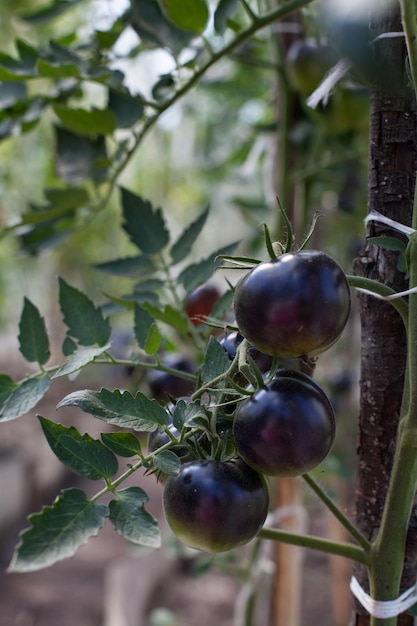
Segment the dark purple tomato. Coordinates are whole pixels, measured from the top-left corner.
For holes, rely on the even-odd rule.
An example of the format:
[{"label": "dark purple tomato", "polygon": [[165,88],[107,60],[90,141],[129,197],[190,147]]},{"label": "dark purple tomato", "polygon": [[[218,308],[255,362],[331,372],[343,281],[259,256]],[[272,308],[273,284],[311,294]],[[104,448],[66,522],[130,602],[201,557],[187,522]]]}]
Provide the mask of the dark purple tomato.
[{"label": "dark purple tomato", "polygon": [[278,370],[277,374],[266,387],[255,392],[251,398],[239,404],[233,424],[233,435],[237,451],[247,464],[263,474],[281,477],[293,477],[309,472],[322,462],[330,452],[335,436],[335,421],[333,409],[325,393],[318,384],[305,374],[286,370]]},{"label": "dark purple tomato", "polygon": [[[232,331],[219,338],[220,343],[226,351],[231,361],[235,358],[238,347],[244,338],[241,334],[236,331]],[[270,356],[261,352],[252,346],[250,346],[248,352],[259,368],[261,372],[265,373],[270,370],[273,362],[273,357]]]},{"label": "dark purple tomato", "polygon": [[350,290],[345,274],[335,260],[321,251],[310,250],[284,254],[275,260],[260,263],[240,280],[235,289],[234,298],[234,310],[237,324],[242,335],[256,348],[263,353],[284,358],[314,357],[326,350],[335,343],[340,336],[347,322],[350,310]]},{"label": "dark purple tomato", "polygon": [[199,286],[187,296],[184,305],[184,309],[188,317],[194,326],[198,326],[204,322],[205,318],[209,315],[220,296],[220,292],[216,286],[209,283],[204,284]]},{"label": "dark purple tomato", "polygon": [[211,460],[193,461],[183,464],[177,477],[170,476],[166,483],[163,496],[163,505],[166,521],[179,540],[190,547],[214,553],[226,551],[245,544],[255,537],[264,524],[269,509],[269,493],[265,478],[246,465],[240,458],[229,462]]},{"label": "dark purple tomato", "polygon": [[[151,394],[153,397],[162,402],[168,402],[170,398],[178,398],[190,395],[194,390],[195,386],[194,382],[167,372],[156,370],[149,370],[147,374],[147,380]],[[167,367],[192,374],[196,373],[196,365],[191,359],[185,356],[173,354],[175,355],[168,355],[165,359],[163,364]]]}]

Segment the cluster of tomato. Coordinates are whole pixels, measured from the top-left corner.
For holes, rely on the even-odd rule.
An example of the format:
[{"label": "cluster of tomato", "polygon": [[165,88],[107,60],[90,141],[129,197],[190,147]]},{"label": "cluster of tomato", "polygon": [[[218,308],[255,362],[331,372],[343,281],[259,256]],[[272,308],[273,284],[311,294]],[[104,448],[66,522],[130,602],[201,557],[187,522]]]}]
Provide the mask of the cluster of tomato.
[{"label": "cluster of tomato", "polygon": [[[258,264],[239,281],[234,290],[234,313],[238,330],[220,340],[229,357],[233,359],[243,338],[249,346],[248,353],[264,376],[264,384],[239,401],[226,416],[230,423],[234,453],[227,460],[203,459],[187,460],[187,452],[178,474],[167,478],[163,498],[165,517],[174,534],[188,546],[212,552],[220,552],[245,544],[258,534],[264,523],[269,509],[269,493],[266,476],[293,477],[310,471],[323,461],[331,449],[335,435],[335,419],[332,406],[324,391],[310,376],[294,364],[309,362],[336,342],[345,327],[350,311],[350,289],[344,272],[331,257],[320,251],[307,250],[282,254],[276,259]],[[160,439],[162,433],[153,433],[149,441],[149,451],[156,450],[164,441]],[[278,359],[281,366],[274,370],[272,366]],[[176,450],[181,457],[185,450],[179,446]]]}]

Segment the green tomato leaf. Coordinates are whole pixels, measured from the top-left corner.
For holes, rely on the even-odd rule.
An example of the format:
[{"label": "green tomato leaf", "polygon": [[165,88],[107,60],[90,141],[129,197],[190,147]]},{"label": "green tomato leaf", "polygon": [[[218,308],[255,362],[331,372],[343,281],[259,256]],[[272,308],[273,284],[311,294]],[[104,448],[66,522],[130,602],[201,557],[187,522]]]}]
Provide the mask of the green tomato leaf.
[{"label": "green tomato leaf", "polygon": [[20,56],[20,59],[15,59],[4,52],[0,52],[0,81],[17,81],[29,79],[37,76],[36,63],[38,58],[38,54],[36,50],[24,42],[17,40],[15,45]]},{"label": "green tomato leaf", "polygon": [[201,231],[208,217],[209,209],[207,208],[181,235],[171,248],[170,254],[173,265],[180,262],[189,254],[190,250]]},{"label": "green tomato leaf", "polygon": [[153,323],[150,328],[146,340],[145,345],[145,349],[146,353],[152,355],[156,354],[160,346],[162,341],[162,337],[159,329],[156,323]]},{"label": "green tomato leaf", "polygon": [[56,499],[52,506],[44,507],[40,513],[35,513],[28,517],[32,525],[21,533],[20,540],[8,570],[21,573],[36,571],[52,565],[57,562],[73,556],[79,548],[87,542],[92,536],[96,536],[104,524],[108,514],[108,506],[90,501],[84,492],[78,489],[69,489],[63,491],[61,495]]},{"label": "green tomato leaf", "polygon": [[147,302],[143,303],[143,308],[150,313],[153,318],[166,324],[176,329],[179,333],[184,334],[188,332],[188,323],[185,317],[182,316],[181,313],[169,305],[167,305],[162,309],[158,307],[154,306]]},{"label": "green tomato leaf", "polygon": [[18,384],[14,382],[12,378],[5,374],[0,374],[0,413],[1,413],[2,408],[7,399],[13,391],[15,389],[18,387]]},{"label": "green tomato leaf", "polygon": [[90,110],[70,108],[64,105],[57,104],[52,108],[64,127],[77,134],[88,137],[102,135],[109,135],[113,133],[116,128],[116,116],[110,109],[101,109],[93,108]]},{"label": "green tomato leaf", "polygon": [[154,272],[156,270],[152,259],[144,255],[138,255],[138,256],[122,258],[100,264],[94,265],[95,268],[106,273],[117,276],[136,277],[141,276],[145,276]]},{"label": "green tomato leaf", "polygon": [[94,138],[82,136],[69,130],[56,126],[55,128],[56,142],[56,167],[59,177],[67,183],[72,185],[80,183],[86,180],[91,179],[97,182],[102,182],[107,177],[107,170],[109,163],[107,157],[106,140],[104,134]]},{"label": "green tomato leaf", "polygon": [[54,0],[53,2],[44,7],[28,11],[27,13],[19,14],[19,17],[30,24],[35,25],[49,22],[52,19],[66,11],[81,1],[82,0]]},{"label": "green tomato leaf", "polygon": [[215,11],[214,16],[214,25],[215,31],[219,34],[223,34],[227,28],[229,20],[234,17],[237,11],[239,4],[239,0],[220,0]]},{"label": "green tomato leaf", "polygon": [[145,349],[147,339],[150,329],[154,323],[154,318],[150,314],[150,313],[137,303],[134,303],[134,331],[136,340],[140,348]]},{"label": "green tomato leaf", "polygon": [[156,519],[144,509],[144,505],[149,499],[145,491],[138,487],[133,486],[117,492],[118,500],[112,500],[109,504],[110,520],[115,530],[124,537],[133,543],[148,547],[157,548],[161,546],[161,539]]},{"label": "green tomato leaf", "polygon": [[208,421],[207,415],[204,409],[199,402],[187,402],[181,399],[176,403],[173,415],[173,424],[180,432],[184,426],[192,426],[195,422],[196,419]]},{"label": "green tomato leaf", "polygon": [[369,237],[368,241],[382,248],[397,251],[403,252],[405,255],[407,244],[401,240],[395,237],[376,236],[378,237]]},{"label": "green tomato leaf", "polygon": [[66,427],[48,420],[42,416],[38,416],[42,429],[51,449],[60,461],[71,470],[80,476],[93,480],[98,480],[102,478],[110,479],[118,470],[118,461],[114,455],[101,441],[95,440],[87,434],[82,435],[73,427]]},{"label": "green tomato leaf", "polygon": [[214,378],[225,373],[230,366],[230,360],[226,352],[219,342],[212,336],[211,336],[207,347],[202,368],[202,377],[204,382],[208,382]]},{"label": "green tomato leaf", "polygon": [[235,242],[219,249],[206,258],[185,268],[178,277],[178,281],[182,284],[186,292],[189,293],[199,285],[206,282],[213,274],[216,268],[221,265],[220,255],[229,254],[236,248],[239,242]]},{"label": "green tomato leaf", "polygon": [[105,446],[111,450],[114,454],[123,457],[141,456],[141,446],[137,437],[130,433],[124,432],[117,432],[113,433],[102,433],[101,438]]},{"label": "green tomato leaf", "polygon": [[41,316],[37,307],[30,302],[26,297],[24,303],[23,311],[20,319],[18,340],[20,345],[20,351],[27,361],[32,362],[36,362],[41,366],[45,364],[50,358],[49,341],[44,320]]},{"label": "green tomato leaf", "polygon": [[47,61],[43,59],[39,59],[37,63],[37,69],[40,76],[57,80],[66,78],[77,77],[81,74],[78,66],[72,63],[64,63],[56,62],[52,63]]},{"label": "green tomato leaf", "polygon": [[158,0],[167,18],[177,27],[183,30],[200,33],[205,29],[209,16],[209,12],[207,4],[205,0]]},{"label": "green tomato leaf", "polygon": [[161,472],[166,475],[176,476],[179,472],[181,463],[178,457],[175,453],[170,450],[165,450],[157,454],[152,457],[154,466]]},{"label": "green tomato leaf", "polygon": [[144,44],[153,47],[169,48],[176,55],[194,38],[195,34],[181,29],[175,26],[171,21],[166,18],[159,5],[155,0],[131,0],[130,4],[131,8],[131,26],[139,36]]},{"label": "green tomato leaf", "polygon": [[28,97],[26,84],[23,82],[6,81],[1,83],[0,84],[0,111],[4,111],[4,110],[14,106],[18,103],[26,102]]},{"label": "green tomato leaf", "polygon": [[144,106],[142,98],[139,96],[132,96],[127,90],[119,91],[110,88],[109,91],[108,107],[113,113],[116,119],[117,128],[130,128],[143,116],[144,110]]},{"label": "green tomato leaf", "polygon": [[104,318],[100,308],[96,308],[92,301],[84,294],[77,289],[69,285],[61,278],[59,278],[59,301],[61,310],[64,317],[64,323],[69,327],[69,335],[78,340],[80,345],[87,346],[97,345],[104,346],[109,340],[111,332],[111,328],[108,320]]},{"label": "green tomato leaf", "polygon": [[102,354],[111,348],[111,344],[109,343],[99,348],[90,347],[77,349],[70,353],[63,364],[59,368],[56,373],[52,377],[53,379],[67,375],[73,374],[92,362]]},{"label": "green tomato leaf", "polygon": [[[3,395],[3,401],[0,410],[0,421],[9,421],[17,418],[25,414],[33,408],[44,396],[50,387],[51,381],[49,375],[45,374],[40,377],[27,379],[14,387],[8,395]],[[7,381],[3,381],[6,388],[7,386]]]},{"label": "green tomato leaf", "polygon": [[79,390],[68,395],[57,405],[57,409],[63,406],[76,406],[97,418],[114,425],[139,431],[151,432],[159,426],[167,425],[168,415],[165,409],[154,399],[150,400],[139,391],[134,397],[127,391],[121,392],[117,390],[112,392],[104,388],[99,392],[91,390]]},{"label": "green tomato leaf", "polygon": [[124,220],[123,227],[129,236],[132,242],[143,252],[147,254],[152,254],[159,253],[169,242],[169,235],[161,209],[154,210],[150,202],[131,192],[126,189],[122,188],[122,203]]}]

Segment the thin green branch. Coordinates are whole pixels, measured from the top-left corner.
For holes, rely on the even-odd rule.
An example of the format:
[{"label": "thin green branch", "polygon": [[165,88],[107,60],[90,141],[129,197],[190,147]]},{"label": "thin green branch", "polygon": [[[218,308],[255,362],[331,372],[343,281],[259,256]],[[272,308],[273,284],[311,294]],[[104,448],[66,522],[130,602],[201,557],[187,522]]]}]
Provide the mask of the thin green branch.
[{"label": "thin green branch", "polygon": [[[417,95],[417,29],[416,25],[417,13],[417,9],[415,1],[411,0],[400,0],[401,17],[404,31],[408,55],[409,64],[414,91]],[[417,217],[414,213],[416,224],[412,224],[415,229],[416,228],[417,222]]]},{"label": "thin green branch", "polygon": [[256,22],[258,18],[258,17],[251,8],[249,4],[246,0],[240,0],[240,2],[243,7],[243,8],[249,17],[252,22]]},{"label": "thin green branch", "polygon": [[327,508],[335,517],[355,541],[362,547],[364,551],[369,551],[371,544],[360,532],[357,528],[343,513],[334,501],[327,494],[310,474],[305,474],[302,476],[305,481]]},{"label": "thin green branch", "polygon": [[282,530],[265,527],[258,533],[259,537],[279,542],[320,551],[335,555],[344,557],[366,566],[368,563],[368,557],[366,552],[363,548],[344,542],[338,542],[314,536],[294,533]]}]

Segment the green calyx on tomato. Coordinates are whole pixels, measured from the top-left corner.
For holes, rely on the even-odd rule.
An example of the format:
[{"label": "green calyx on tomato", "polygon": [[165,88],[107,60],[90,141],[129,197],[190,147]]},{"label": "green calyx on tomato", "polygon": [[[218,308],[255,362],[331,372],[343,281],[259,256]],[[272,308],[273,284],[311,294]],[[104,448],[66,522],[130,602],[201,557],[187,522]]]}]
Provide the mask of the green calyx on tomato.
[{"label": "green calyx on tomato", "polygon": [[234,442],[238,453],[248,465],[260,473],[280,477],[293,477],[309,472],[321,463],[329,453],[335,438],[335,419],[333,409],[324,391],[313,379],[299,371],[287,370],[278,370],[274,378],[262,389],[255,392],[250,399],[239,403],[233,425]]},{"label": "green calyx on tomato", "polygon": [[351,300],[349,286],[344,272],[334,259],[321,251],[313,250],[304,250],[292,253],[286,253],[274,260],[260,263],[243,277],[236,286],[234,296],[234,313],[240,333],[258,350],[272,356],[286,358],[314,357],[331,347],[340,336],[348,320]]},{"label": "green calyx on tomato", "polygon": [[255,537],[264,524],[269,509],[269,492],[265,477],[250,468],[240,458],[226,462],[214,460],[193,461],[183,464],[178,475],[169,477],[166,483],[163,496],[163,505],[166,521],[179,540],[190,547],[213,553],[222,552],[244,545]]}]

